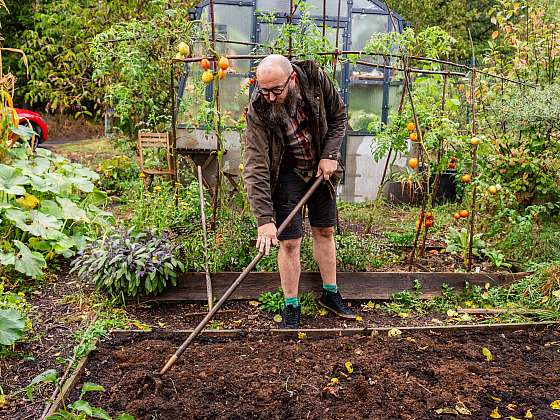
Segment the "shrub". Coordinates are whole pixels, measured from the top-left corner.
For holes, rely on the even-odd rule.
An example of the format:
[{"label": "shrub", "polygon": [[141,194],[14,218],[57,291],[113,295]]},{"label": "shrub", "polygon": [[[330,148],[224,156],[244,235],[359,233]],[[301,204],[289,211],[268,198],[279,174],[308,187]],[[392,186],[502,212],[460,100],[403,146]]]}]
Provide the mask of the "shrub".
[{"label": "shrub", "polygon": [[158,235],[151,231],[144,231],[135,233],[131,230],[123,232],[115,230],[107,237],[98,240],[89,245],[72,263],[71,272],[77,271],[81,279],[95,283],[97,289],[122,298],[161,293],[168,284],[176,285],[176,271],[184,269],[183,263],[174,256],[174,248],[167,235],[163,234]]},{"label": "shrub", "polygon": [[3,161],[0,165],[0,230],[2,237],[0,252],[0,265],[13,266],[15,270],[32,277],[40,276],[47,261],[59,256],[67,258],[83,247],[85,243],[97,234],[98,227],[110,224],[112,214],[103,211],[95,205],[105,204],[106,195],[95,188],[93,182],[99,177],[96,173],[47,150],[38,148],[33,155],[28,147],[21,145],[7,150]]}]

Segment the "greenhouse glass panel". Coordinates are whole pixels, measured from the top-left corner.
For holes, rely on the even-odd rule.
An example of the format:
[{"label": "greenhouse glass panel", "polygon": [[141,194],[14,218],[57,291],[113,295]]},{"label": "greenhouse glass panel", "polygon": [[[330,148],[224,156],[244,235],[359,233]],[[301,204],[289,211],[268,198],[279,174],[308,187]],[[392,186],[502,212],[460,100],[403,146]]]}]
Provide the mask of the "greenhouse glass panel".
[{"label": "greenhouse glass panel", "polygon": [[245,88],[242,93],[242,88],[247,86],[249,78],[245,76],[230,74],[228,76],[220,81],[220,87],[221,109],[225,118],[224,121],[226,126],[230,126],[241,117],[244,109],[248,104],[249,100],[249,89]]},{"label": "greenhouse glass panel", "polygon": [[[226,40],[247,42],[251,42],[252,24],[252,8],[233,5],[218,4],[215,8],[215,28],[217,40]],[[217,42],[216,49],[219,54],[230,55],[245,55],[251,52],[252,46]],[[249,62],[245,60],[230,61],[230,72],[247,73],[249,70]],[[204,7],[201,16],[201,20],[205,22],[210,22],[208,7]]]},{"label": "greenhouse glass panel", "polygon": [[385,12],[384,10],[375,4],[368,0],[353,0],[353,3],[352,8],[355,9],[362,9],[373,10],[381,12]]},{"label": "greenhouse glass panel", "polygon": [[205,102],[205,86],[202,81],[201,78],[203,70],[201,68],[198,63],[188,64],[189,77],[186,77],[184,91],[178,107],[177,118],[177,124],[184,125],[189,128],[194,128],[198,126],[197,117],[199,111],[201,107]]},{"label": "greenhouse glass panel", "polygon": [[351,84],[349,88],[349,93],[350,97],[348,109],[348,119],[350,127],[354,131],[367,131],[367,127],[374,115],[381,117],[383,98],[383,83],[377,83],[375,84]]},{"label": "greenhouse glass panel", "polygon": [[281,13],[290,13],[290,0],[257,0],[256,7],[257,11],[268,12],[275,11]]},{"label": "greenhouse glass panel", "polygon": [[383,33],[387,32],[388,24],[388,15],[380,15],[362,14],[354,13],[352,17],[352,43],[351,45],[353,50],[361,50],[374,33]]},{"label": "greenhouse glass panel", "polygon": [[[306,0],[310,7],[309,10],[312,16],[323,16],[323,0]],[[338,0],[326,0],[326,14],[327,16],[336,18],[338,14]],[[341,0],[340,9],[340,18],[346,18],[348,9],[347,2],[346,0]]]},{"label": "greenhouse glass panel", "polygon": [[280,33],[280,25],[275,24],[261,23],[260,26],[260,31],[258,35],[258,41],[260,44],[269,45],[273,44],[278,37]]}]

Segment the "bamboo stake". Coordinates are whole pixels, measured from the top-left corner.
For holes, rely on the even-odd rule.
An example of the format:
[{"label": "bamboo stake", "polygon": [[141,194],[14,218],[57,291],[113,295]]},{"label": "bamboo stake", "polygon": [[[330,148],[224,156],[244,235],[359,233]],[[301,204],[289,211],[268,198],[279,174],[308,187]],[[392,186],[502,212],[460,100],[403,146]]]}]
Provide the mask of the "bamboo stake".
[{"label": "bamboo stake", "polygon": [[202,170],[201,166],[197,165],[198,178],[199,188],[199,198],[201,215],[201,219],[203,231],[204,251],[204,257],[205,273],[207,293],[208,305],[209,311],[212,310],[213,304],[212,284],[209,270],[208,257],[208,247],[207,232],[205,212],[203,183]]}]

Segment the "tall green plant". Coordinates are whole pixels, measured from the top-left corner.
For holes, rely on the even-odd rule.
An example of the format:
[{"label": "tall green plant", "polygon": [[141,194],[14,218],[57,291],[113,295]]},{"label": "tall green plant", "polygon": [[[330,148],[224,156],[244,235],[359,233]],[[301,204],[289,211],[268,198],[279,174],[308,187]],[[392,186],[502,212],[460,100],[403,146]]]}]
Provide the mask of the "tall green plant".
[{"label": "tall green plant", "polygon": [[170,107],[169,100],[170,78],[170,64],[176,53],[179,42],[192,43],[192,33],[196,24],[189,20],[188,9],[182,6],[176,9],[161,7],[147,19],[132,19],[116,23],[97,35],[92,41],[93,79],[100,85],[103,92],[103,104],[114,110],[115,128],[128,137],[134,138],[138,130],[145,129],[166,130],[170,124]]}]

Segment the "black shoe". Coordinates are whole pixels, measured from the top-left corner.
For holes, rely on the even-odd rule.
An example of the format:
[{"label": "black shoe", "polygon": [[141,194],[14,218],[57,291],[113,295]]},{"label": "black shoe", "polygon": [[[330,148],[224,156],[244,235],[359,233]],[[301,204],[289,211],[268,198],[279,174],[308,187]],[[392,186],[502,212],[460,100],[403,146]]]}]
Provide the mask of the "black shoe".
[{"label": "black shoe", "polygon": [[319,304],[328,310],[332,312],[338,316],[347,319],[356,319],[356,315],[350,310],[344,302],[339,292],[331,292],[324,289],[322,295],[319,301]]},{"label": "black shoe", "polygon": [[298,329],[300,321],[301,314],[301,310],[300,306],[296,307],[290,305],[286,305],[283,311],[282,318],[281,328],[288,329]]}]

